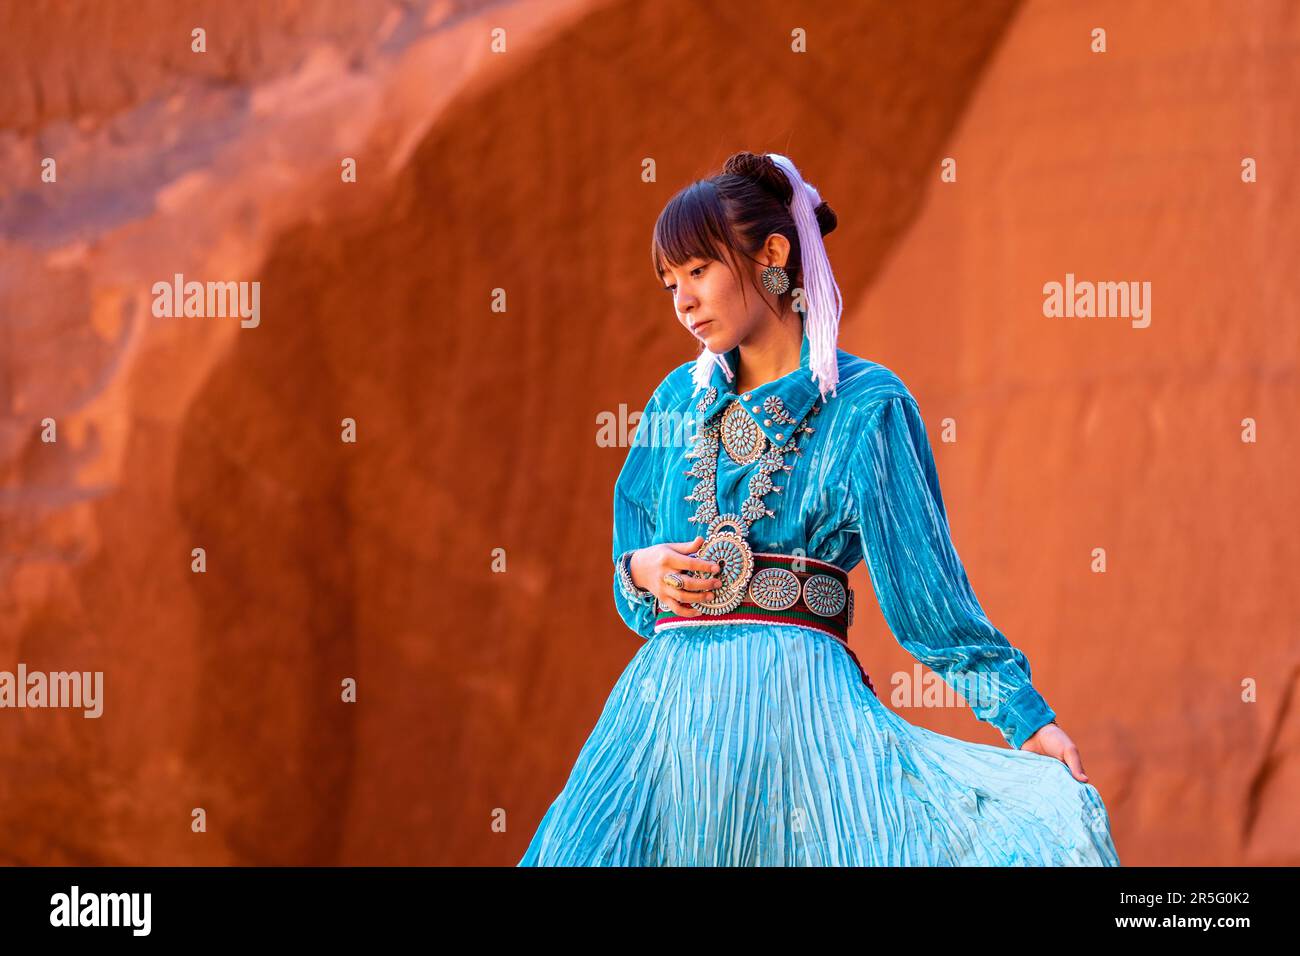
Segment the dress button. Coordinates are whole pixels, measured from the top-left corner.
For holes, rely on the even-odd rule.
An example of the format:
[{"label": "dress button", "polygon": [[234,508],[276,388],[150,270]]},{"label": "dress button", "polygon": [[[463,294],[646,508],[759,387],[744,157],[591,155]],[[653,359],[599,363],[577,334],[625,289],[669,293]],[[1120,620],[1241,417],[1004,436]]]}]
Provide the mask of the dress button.
[{"label": "dress button", "polygon": [[743,400],[747,401],[751,398],[751,393],[748,392],[743,395]]},{"label": "dress button", "polygon": [[771,425],[771,419],[764,418],[764,425],[770,427]]},{"label": "dress button", "polygon": [[775,437],[776,437],[777,440],[783,440],[784,437],[782,433],[777,433]]},{"label": "dress button", "polygon": [[759,406],[756,405],[751,407],[754,413],[759,413],[760,409]]}]

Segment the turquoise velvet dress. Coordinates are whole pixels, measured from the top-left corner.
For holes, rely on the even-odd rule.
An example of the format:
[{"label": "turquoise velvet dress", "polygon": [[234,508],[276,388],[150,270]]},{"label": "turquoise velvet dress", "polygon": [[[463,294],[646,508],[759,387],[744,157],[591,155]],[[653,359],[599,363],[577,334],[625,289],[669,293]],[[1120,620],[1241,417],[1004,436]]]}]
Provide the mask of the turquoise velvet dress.
[{"label": "turquoise velvet dress", "polygon": [[[753,523],[748,541],[754,551],[797,552],[849,570],[865,559],[884,618],[898,643],[968,700],[978,718],[996,726],[1011,749],[956,739],[912,725],[878,699],[845,647],[833,637],[807,626],[727,623],[654,631],[658,607],[629,601],[614,574],[614,605],[627,626],[646,639],[616,683],[562,790],[550,805],[518,866],[972,865],[1119,866],[1106,809],[1096,787],[1076,781],[1061,760],[1016,749],[1056,715],[1032,684],[1029,662],[988,619],[980,606],[952,543],[933,456],[918,406],[899,377],[883,366],[838,350],[840,382],[812,423],[792,471],[773,476],[784,489],[765,502],[775,513]],[[689,541],[706,530],[690,519],[692,427],[725,410],[737,397],[720,369],[714,368],[712,393],[691,383],[692,361],[673,370],[653,392],[614,491],[613,557],[654,543]],[[801,368],[753,391],[744,401],[749,409],[775,394],[798,421],[820,395],[809,371],[809,341],[804,336]],[[719,512],[738,512],[756,465],[739,465],[720,447],[716,479]],[[754,416],[771,442],[789,438],[789,426],[765,422],[761,412]],[[738,349],[726,356],[734,371]]]}]

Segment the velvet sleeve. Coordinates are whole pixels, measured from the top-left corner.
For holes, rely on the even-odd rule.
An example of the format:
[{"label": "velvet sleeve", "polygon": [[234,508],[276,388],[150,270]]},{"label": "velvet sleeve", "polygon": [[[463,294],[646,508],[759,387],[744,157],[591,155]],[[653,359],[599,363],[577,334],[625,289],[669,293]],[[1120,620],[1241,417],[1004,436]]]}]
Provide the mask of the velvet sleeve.
[{"label": "velvet sleeve", "polygon": [[626,625],[643,638],[651,638],[657,611],[657,602],[646,592],[639,595],[629,591],[620,576],[618,567],[621,556],[630,551],[647,547],[655,543],[657,502],[656,498],[661,460],[655,438],[658,404],[658,391],[651,397],[630,442],[628,453],[616,482],[613,497],[613,588],[615,607]]},{"label": "velvet sleeve", "polygon": [[990,621],[978,602],[952,541],[933,456],[919,409],[910,394],[883,398],[860,410],[852,460],[851,484],[869,573],[886,622],[900,645],[919,661],[934,671],[969,702],[977,718],[994,725],[1012,747],[1017,748],[1056,716],[1032,684],[1029,661]]}]

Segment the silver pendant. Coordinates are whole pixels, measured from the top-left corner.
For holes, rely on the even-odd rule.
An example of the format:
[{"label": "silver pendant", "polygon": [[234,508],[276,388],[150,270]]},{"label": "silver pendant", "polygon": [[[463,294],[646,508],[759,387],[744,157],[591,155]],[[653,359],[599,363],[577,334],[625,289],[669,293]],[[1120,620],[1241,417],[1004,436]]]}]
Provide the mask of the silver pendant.
[{"label": "silver pendant", "polygon": [[[701,601],[696,604],[704,614],[717,615],[731,612],[741,603],[753,572],[754,558],[746,539],[748,531],[747,523],[735,515],[720,515],[710,525],[706,539],[696,556],[703,560],[716,562],[722,567],[717,576],[722,582],[712,601]],[[708,572],[689,572],[702,577],[710,576]]]},{"label": "silver pendant", "polygon": [[721,423],[721,440],[729,455],[736,464],[747,464],[758,460],[768,448],[768,441],[766,435],[758,424],[748,413],[740,402],[733,402],[724,414]]}]

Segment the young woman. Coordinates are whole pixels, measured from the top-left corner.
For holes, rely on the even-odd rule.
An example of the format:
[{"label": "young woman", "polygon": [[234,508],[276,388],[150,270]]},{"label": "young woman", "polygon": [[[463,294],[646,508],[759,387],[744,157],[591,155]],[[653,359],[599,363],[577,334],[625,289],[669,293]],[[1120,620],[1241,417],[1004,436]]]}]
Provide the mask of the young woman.
[{"label": "young woman", "polygon": [[[739,153],[715,177],[694,183],[672,198],[655,224],[651,259],[680,320],[705,346],[698,359],[674,369],[653,392],[614,491],[613,592],[618,614],[646,641],[619,678],[563,789],[546,813],[519,865],[1120,865],[1103,802],[1083,771],[1078,751],[1032,683],[1029,662],[984,615],[952,543],[932,453],[918,405],[897,374],[836,347],[841,300],[821,239],[836,226],[836,215],[784,155]],[[883,704],[846,642],[854,604],[845,573],[865,558],[886,622],[902,646],[965,697],[978,717],[997,727],[1012,749],[966,742],[913,726]]]}]

